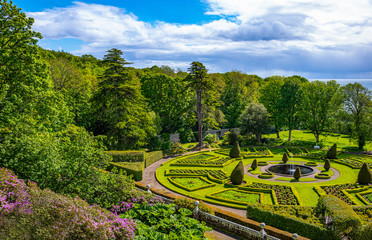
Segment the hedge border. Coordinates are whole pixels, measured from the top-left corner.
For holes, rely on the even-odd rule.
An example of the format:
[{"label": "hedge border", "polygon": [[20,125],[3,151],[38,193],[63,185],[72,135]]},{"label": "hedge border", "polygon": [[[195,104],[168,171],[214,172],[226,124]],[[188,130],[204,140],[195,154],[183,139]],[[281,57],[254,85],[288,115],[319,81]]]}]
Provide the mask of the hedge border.
[{"label": "hedge border", "polygon": [[320,179],[329,179],[332,177],[328,174],[324,173],[317,173],[315,176],[315,178]]},{"label": "hedge border", "polygon": [[176,186],[187,191],[195,191],[199,190],[216,186],[216,185],[217,184],[213,183],[206,178],[202,176],[200,177],[195,176],[191,177],[187,177],[190,178],[199,178],[208,183],[208,184],[201,186],[193,188],[188,188],[188,187],[181,184],[175,181],[173,178],[181,177],[183,176],[179,176],[175,177],[170,177],[168,178],[169,182],[170,182]]},{"label": "hedge border", "polygon": [[126,171],[127,175],[132,175],[134,180],[136,181],[140,181],[143,179],[144,163],[145,162],[134,162],[134,164],[138,164],[138,165],[142,164],[142,166],[141,170],[135,170],[130,167],[132,165],[127,163],[129,162],[121,162],[123,163],[117,162],[111,162],[108,164],[110,164],[109,168],[110,170],[114,167]]},{"label": "hedge border", "polygon": [[228,178],[223,180],[222,180],[215,178],[208,173],[204,174],[190,173],[170,173],[170,169],[167,169],[164,175],[168,177],[169,178],[171,176],[175,177],[180,176],[180,177],[185,176],[185,177],[192,176],[201,176],[205,177],[209,180],[216,183],[222,184],[226,183],[229,179]]},{"label": "hedge border", "polygon": [[267,172],[262,172],[264,173],[260,173],[258,176],[259,178],[264,179],[269,179],[274,177],[274,174],[272,173]]},{"label": "hedge border", "polygon": [[255,188],[250,188],[246,186],[239,186],[238,189],[249,191],[256,190],[254,191],[259,191],[263,193],[267,193],[271,194],[271,198],[274,204],[275,205],[279,205],[278,202],[276,195],[275,190],[271,189]]}]

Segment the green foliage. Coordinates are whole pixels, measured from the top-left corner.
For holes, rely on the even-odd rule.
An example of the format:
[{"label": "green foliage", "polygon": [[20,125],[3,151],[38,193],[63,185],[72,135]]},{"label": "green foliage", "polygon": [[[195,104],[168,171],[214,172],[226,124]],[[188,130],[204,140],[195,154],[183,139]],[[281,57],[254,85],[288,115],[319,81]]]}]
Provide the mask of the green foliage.
[{"label": "green foliage", "polygon": [[372,173],[367,163],[363,163],[363,165],[358,174],[358,183],[361,184],[367,184],[372,183]]},{"label": "green foliage", "polygon": [[297,181],[298,180],[302,177],[301,171],[299,167],[298,166],[294,173],[294,177]]},{"label": "green foliage", "polygon": [[333,80],[326,82],[320,81],[316,81],[308,82],[304,83],[302,87],[303,92],[302,97],[302,101],[300,114],[299,114],[302,121],[306,126],[306,128],[311,130],[315,137],[317,142],[319,142],[319,137],[323,132],[323,131],[327,130],[332,122],[332,117],[340,107],[342,102],[338,99],[340,94],[338,94],[340,84]]},{"label": "green foliage", "polygon": [[270,205],[252,204],[247,205],[247,218],[260,222],[264,222],[268,225],[290,232],[295,232],[302,236],[307,237],[313,239],[325,240],[338,239],[331,234],[316,217],[311,207],[295,206],[278,206]]},{"label": "green foliage", "polygon": [[107,167],[107,170],[111,171],[114,167],[125,172],[125,175],[132,176],[135,181],[140,181],[143,179],[144,163],[142,162],[110,162],[110,166]]},{"label": "green foliage", "polygon": [[152,118],[147,109],[145,99],[141,93],[140,82],[133,72],[128,69],[124,68],[123,64],[128,64],[121,56],[123,52],[117,49],[110,49],[106,54],[103,61],[107,67],[101,78],[98,88],[93,97],[94,117],[96,122],[93,126],[93,130],[95,134],[103,134],[108,136],[111,143],[111,148],[118,149],[133,149],[143,145],[149,137],[155,134],[154,123],[154,115]]},{"label": "green foliage", "polygon": [[357,83],[350,83],[342,87],[343,92],[344,96],[344,106],[351,116],[353,120],[352,137],[356,140],[358,144],[359,150],[362,150],[368,139],[371,139],[372,134],[371,119],[372,94],[367,88],[363,87],[360,83],[356,82]]},{"label": "green foliage", "polygon": [[258,166],[257,159],[254,159],[251,165],[251,167],[253,170],[257,169]]},{"label": "green foliage", "polygon": [[327,158],[330,159],[336,159],[337,157],[336,158],[337,154],[337,144],[335,144],[337,143],[333,144],[331,148],[327,151]]},{"label": "green foliage", "polygon": [[164,133],[173,133],[180,129],[183,125],[188,128],[194,121],[188,110],[192,107],[192,92],[186,88],[185,82],[180,78],[174,78],[161,73],[153,74],[148,73],[143,77],[141,79],[141,89],[148,105],[160,118],[161,132]]},{"label": "green foliage", "polygon": [[212,228],[207,227],[204,222],[202,223],[195,219],[189,217],[193,211],[183,208],[182,208],[177,211],[174,205],[154,204],[153,205],[147,204],[139,204],[135,203],[132,208],[120,217],[131,218],[136,219],[138,230],[136,234],[140,236],[139,239],[154,239],[152,240],[161,239],[204,239],[203,235],[205,231],[210,231]]},{"label": "green foliage", "polygon": [[280,110],[278,107],[278,102],[280,98],[280,92],[281,88],[284,83],[284,77],[278,76],[273,76],[271,77],[265,78],[264,83],[261,87],[259,91],[260,91],[259,102],[263,104],[267,110],[268,114],[269,115],[271,124],[275,126],[275,130],[277,133],[277,138],[279,138],[279,131],[283,124],[280,119]]},{"label": "green foliage", "polygon": [[143,151],[133,151],[127,150],[129,151],[107,151],[106,153],[111,156],[112,156],[112,161],[115,162],[144,162],[145,160],[145,152]]},{"label": "green foliage", "polygon": [[191,129],[189,128],[182,128],[178,130],[178,131],[180,135],[180,139],[181,143],[188,143],[193,141],[194,139],[194,135]]},{"label": "green foliage", "polygon": [[217,143],[218,142],[218,138],[216,134],[207,134],[204,138],[203,140],[210,145],[214,143]]},{"label": "green foliage", "polygon": [[48,67],[45,61],[41,59],[40,51],[37,45],[38,39],[42,38],[41,34],[32,30],[34,19],[30,18],[11,2],[1,0],[0,5],[0,105],[0,129],[6,127],[12,130],[27,125],[30,129],[59,130],[64,127],[66,123],[71,123],[71,117],[61,94],[55,94],[52,90],[52,84],[48,76]]},{"label": "green foliage", "polygon": [[239,185],[243,183],[244,175],[244,166],[242,161],[239,161],[238,165],[235,167],[231,174],[230,178],[231,182],[235,185]]},{"label": "green foliage", "polygon": [[240,149],[239,144],[236,140],[234,144],[234,145],[231,150],[230,149],[229,156],[232,158],[239,158],[240,156]]},{"label": "green foliage", "polygon": [[242,113],[239,118],[239,120],[241,123],[241,133],[244,134],[251,134],[255,135],[257,143],[261,143],[262,134],[266,133],[269,129],[270,127],[269,120],[266,108],[261,104],[256,103],[252,103],[247,106],[246,107]]},{"label": "green foliage", "polygon": [[[175,199],[174,202],[175,203],[177,207],[184,208],[186,208],[190,210],[194,210],[196,205],[195,206],[195,202],[196,200],[188,198],[181,197]],[[199,205],[198,206],[199,210],[213,215],[215,214],[213,210],[214,209],[212,209],[202,201],[199,201]]]},{"label": "green foliage", "polygon": [[289,159],[288,154],[285,152],[283,155],[282,159],[283,163],[287,163]]},{"label": "green foliage", "polygon": [[329,170],[331,166],[329,158],[328,160],[327,158],[324,165],[324,169],[327,171],[329,171]]},{"label": "green foliage", "polygon": [[343,201],[338,198],[331,195],[325,195],[320,197],[317,205],[315,209],[315,213],[322,219],[324,219],[325,224],[329,226],[328,227],[339,240],[346,236],[351,236],[358,233],[362,225],[361,220],[351,207]]}]

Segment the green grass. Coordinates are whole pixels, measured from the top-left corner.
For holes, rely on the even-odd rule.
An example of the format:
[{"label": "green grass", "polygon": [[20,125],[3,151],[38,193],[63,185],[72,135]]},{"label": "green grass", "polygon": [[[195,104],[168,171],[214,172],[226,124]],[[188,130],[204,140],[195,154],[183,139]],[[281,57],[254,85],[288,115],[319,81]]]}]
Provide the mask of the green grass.
[{"label": "green grass", "polygon": [[[351,141],[348,135],[336,134],[332,134],[326,133],[320,136],[320,143],[325,147],[323,148],[328,149],[328,146],[332,146],[336,142],[339,151],[341,149],[349,151],[357,151],[357,144],[355,141]],[[302,143],[308,146],[312,146],[317,145],[316,140],[314,136],[310,131],[296,130],[292,130],[292,142],[301,144]],[[288,140],[289,131],[283,131],[279,133],[282,141],[279,142],[284,142]],[[262,136],[266,138],[271,138],[276,139],[276,132],[271,134],[266,135]],[[371,151],[372,149],[372,144],[370,141],[365,147],[366,150]]]},{"label": "green grass", "polygon": [[217,194],[214,196],[221,198],[226,199],[243,202],[250,203],[255,203],[259,202],[260,196],[259,194],[251,193],[244,193],[239,191],[229,190]]},{"label": "green grass", "polygon": [[372,203],[372,193],[368,194],[366,194],[362,196],[368,200],[368,201]]},{"label": "green grass", "polygon": [[189,188],[195,188],[207,185],[211,184],[205,181],[200,178],[194,177],[174,177],[173,180],[178,183]]}]

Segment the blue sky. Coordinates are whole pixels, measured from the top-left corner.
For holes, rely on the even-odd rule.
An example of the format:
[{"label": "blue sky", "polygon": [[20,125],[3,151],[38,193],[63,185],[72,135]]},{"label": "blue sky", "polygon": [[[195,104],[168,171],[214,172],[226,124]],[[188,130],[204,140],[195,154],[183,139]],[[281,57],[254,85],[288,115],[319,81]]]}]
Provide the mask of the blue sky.
[{"label": "blue sky", "polygon": [[88,54],[101,58],[107,50],[115,47],[124,51],[124,57],[129,61],[134,63],[134,67],[145,67],[155,65],[165,65],[186,70],[190,62],[195,61],[203,62],[211,72],[223,72],[236,70],[264,77],[274,75],[300,75],[310,79],[372,79],[372,0],[325,0],[321,1],[307,0],[175,0],[83,0],[79,1],[61,0],[13,0],[27,15],[35,18],[34,30],[41,32],[45,38],[38,43],[45,48],[70,52],[77,55]]}]

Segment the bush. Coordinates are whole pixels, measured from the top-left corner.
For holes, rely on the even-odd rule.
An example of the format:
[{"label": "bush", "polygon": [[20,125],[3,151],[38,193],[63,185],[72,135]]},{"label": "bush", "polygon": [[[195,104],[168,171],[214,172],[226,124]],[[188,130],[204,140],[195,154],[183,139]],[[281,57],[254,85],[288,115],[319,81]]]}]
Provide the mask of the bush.
[{"label": "bush", "polygon": [[298,180],[302,177],[301,171],[299,167],[298,166],[294,173],[294,177],[297,181]]},{"label": "bush", "polygon": [[[48,189],[42,190],[33,182],[29,182],[27,187],[23,180],[19,180],[11,171],[4,169],[0,169],[0,188],[4,187],[4,184],[9,184],[7,188],[1,189],[3,193],[8,194],[11,192],[16,195],[15,202],[13,199],[13,205],[17,206],[21,199],[27,200],[22,207],[22,211],[18,211],[15,207],[10,211],[5,211],[6,214],[1,210],[2,215],[0,219],[0,239],[8,240],[17,239],[119,239],[133,239],[136,225],[131,219],[123,219],[96,205],[92,206],[79,198],[72,198],[57,194]],[[4,199],[0,197],[0,208],[9,206],[4,205]]]},{"label": "bush", "polygon": [[[179,208],[185,208],[190,210],[194,210],[196,206],[195,203],[196,200],[188,198],[181,197],[175,199],[174,202]],[[204,202],[199,200],[199,204],[198,206],[199,210],[213,215],[215,214],[213,210],[205,204],[204,203]]]},{"label": "bush", "polygon": [[243,162],[241,161],[239,161],[238,165],[235,167],[231,174],[230,178],[231,182],[235,185],[239,185],[242,184],[244,177],[244,169]]},{"label": "bush", "polygon": [[361,220],[357,214],[353,211],[352,207],[340,199],[334,196],[330,195],[324,195],[319,198],[318,204],[315,209],[315,213],[322,219],[327,226],[338,239],[342,239],[345,237],[349,237],[353,235],[358,233],[361,228],[362,224]]},{"label": "bush", "polygon": [[265,172],[260,174],[259,173],[259,178],[265,179],[269,179],[274,177],[274,174],[273,173]]},{"label": "bush", "polygon": [[253,170],[257,169],[258,166],[257,159],[254,159],[253,163],[252,161],[251,167]]},{"label": "bush", "polygon": [[282,161],[285,163],[287,163],[289,159],[288,154],[286,152],[283,154]]},{"label": "bush", "polygon": [[230,151],[229,156],[232,158],[239,158],[240,156],[240,149],[239,144],[236,140],[234,144],[234,145]]},{"label": "bush", "polygon": [[336,159],[337,151],[337,144],[335,143],[327,152],[327,158],[330,159]]},{"label": "bush", "polygon": [[212,145],[212,143],[216,143],[218,142],[218,138],[216,134],[208,134],[204,137],[203,141],[209,144],[210,145]]},{"label": "bush", "polygon": [[358,183],[361,184],[368,184],[372,182],[372,173],[367,163],[363,163],[363,165],[358,174]]},{"label": "bush", "polygon": [[330,167],[331,167],[330,162],[329,158],[328,160],[327,158],[324,165],[324,169],[327,171],[329,171]]},{"label": "bush", "polygon": [[110,162],[110,166],[106,169],[109,171],[110,171],[115,167],[120,170],[124,170],[128,176],[132,175],[133,179],[136,181],[140,181],[143,179],[144,163],[142,162],[137,162],[133,163],[129,162],[120,162],[118,163]]},{"label": "bush", "polygon": [[324,228],[317,218],[313,217],[315,216],[311,207],[297,206],[286,206],[272,205],[252,204],[248,204],[247,209],[247,218],[260,222],[264,222],[268,225],[290,232],[295,232],[302,236],[307,237],[312,239],[323,240],[332,240],[337,239],[332,236],[328,230]]},{"label": "bush", "polygon": [[191,129],[186,129],[182,128],[178,130],[180,138],[180,141],[183,143],[188,143],[193,141],[194,139],[194,135]]}]

